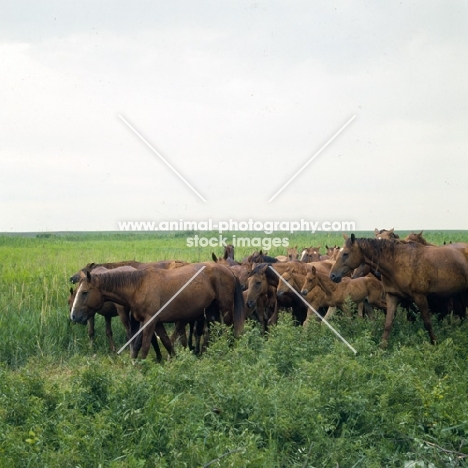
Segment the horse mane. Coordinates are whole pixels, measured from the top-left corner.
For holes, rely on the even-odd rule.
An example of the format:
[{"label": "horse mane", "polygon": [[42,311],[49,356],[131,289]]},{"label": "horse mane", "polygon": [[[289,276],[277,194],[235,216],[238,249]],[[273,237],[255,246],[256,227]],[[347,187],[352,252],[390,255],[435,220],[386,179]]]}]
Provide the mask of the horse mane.
[{"label": "horse mane", "polygon": [[355,240],[361,248],[363,246],[368,250],[372,251],[372,258],[378,259],[382,255],[392,257],[395,255],[395,250],[401,246],[404,246],[404,248],[420,248],[424,245],[415,242],[409,243],[403,243],[398,241],[398,239],[389,239],[367,238],[356,238]]},{"label": "horse mane", "polygon": [[92,279],[96,278],[100,287],[106,290],[113,290],[128,287],[138,287],[147,274],[149,270],[143,269],[142,270],[128,271],[117,271],[109,270],[107,273],[103,273],[98,275],[92,275]]}]

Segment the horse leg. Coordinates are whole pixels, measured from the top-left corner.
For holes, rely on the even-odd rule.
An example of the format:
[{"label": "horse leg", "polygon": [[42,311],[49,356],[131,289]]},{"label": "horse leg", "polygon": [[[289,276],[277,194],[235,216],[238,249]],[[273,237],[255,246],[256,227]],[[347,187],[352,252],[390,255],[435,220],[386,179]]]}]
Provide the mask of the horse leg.
[{"label": "horse leg", "polygon": [[111,323],[112,317],[107,315],[103,318],[105,318],[105,325],[106,335],[108,339],[111,351],[115,352],[116,350],[115,345],[113,341],[113,335]]},{"label": "horse leg", "polygon": [[276,324],[278,320],[278,305],[276,300],[274,300],[273,303],[273,311],[271,315],[268,320],[267,324],[268,326],[272,325],[276,325]]},{"label": "horse leg", "polygon": [[156,332],[154,332],[151,341],[151,343],[156,354],[157,360],[159,362],[163,361],[162,360],[162,356],[160,348],[158,343],[157,336]]},{"label": "horse leg", "polygon": [[179,321],[175,323],[175,327],[174,331],[171,336],[171,342],[174,346],[176,342],[179,338],[181,344],[185,349],[187,346],[186,326],[186,322],[180,321]]},{"label": "horse leg", "polygon": [[363,314],[364,306],[364,301],[359,301],[357,305],[358,311],[358,315],[360,318],[364,318],[364,312]]},{"label": "horse leg", "polygon": [[194,350],[194,354],[199,355],[201,352],[201,339],[204,334],[205,324],[205,317],[201,317],[195,321],[195,338],[196,338],[195,342],[196,342]]},{"label": "horse leg", "polygon": [[329,306],[326,314],[323,318],[323,320],[327,321],[328,320],[334,315],[336,311],[336,307],[334,306]]},{"label": "horse leg", "polygon": [[167,334],[163,323],[158,321],[155,325],[155,329],[157,334],[161,340],[169,355],[171,357],[175,356],[175,352],[170,339]]},{"label": "horse leg", "polygon": [[94,343],[95,331],[95,327],[94,314],[88,318],[87,322],[87,326],[88,336],[90,340],[90,346],[93,347]]},{"label": "horse leg", "polygon": [[431,344],[436,344],[436,339],[435,335],[433,331],[431,320],[427,299],[426,295],[418,295],[414,297],[414,301],[418,307],[420,311],[426,330],[428,333],[430,338]]},{"label": "horse leg", "polygon": [[388,345],[388,338],[392,328],[395,313],[400,300],[398,297],[390,294],[386,295],[387,310],[386,317],[382,339],[381,347],[385,349]]}]

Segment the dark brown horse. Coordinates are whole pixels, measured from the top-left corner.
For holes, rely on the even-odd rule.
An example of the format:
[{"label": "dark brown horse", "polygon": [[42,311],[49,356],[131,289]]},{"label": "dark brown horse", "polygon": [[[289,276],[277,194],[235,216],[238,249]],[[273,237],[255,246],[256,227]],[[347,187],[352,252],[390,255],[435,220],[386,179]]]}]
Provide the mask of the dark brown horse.
[{"label": "dark brown horse", "polygon": [[[126,273],[112,271],[101,275],[94,275],[88,272],[86,276],[80,280],[75,300],[70,314],[73,321],[82,322],[94,311],[102,307],[103,301],[110,300],[130,308],[135,319],[142,323],[144,328],[141,349],[141,358],[146,358],[154,331],[158,334],[169,353],[174,354],[171,342],[165,333],[163,322],[191,322],[205,316],[208,321],[218,320],[234,326],[235,335],[238,336],[242,331],[245,318],[245,306],[239,282],[233,273],[226,266],[208,262],[188,265],[169,270],[149,268]],[[136,345],[132,351],[132,357],[137,358],[139,349]]]},{"label": "dark brown horse", "polygon": [[330,274],[331,279],[336,282],[340,282],[343,276],[364,262],[369,264],[380,272],[386,296],[387,313],[382,341],[383,346],[387,345],[397,307],[403,299],[410,300],[417,305],[432,343],[436,341],[431,322],[428,304],[428,296],[432,294],[442,298],[446,298],[466,293],[468,286],[468,261],[463,248],[438,247],[424,246],[417,243],[401,243],[390,240],[376,239],[358,239],[352,234],[346,241]]}]

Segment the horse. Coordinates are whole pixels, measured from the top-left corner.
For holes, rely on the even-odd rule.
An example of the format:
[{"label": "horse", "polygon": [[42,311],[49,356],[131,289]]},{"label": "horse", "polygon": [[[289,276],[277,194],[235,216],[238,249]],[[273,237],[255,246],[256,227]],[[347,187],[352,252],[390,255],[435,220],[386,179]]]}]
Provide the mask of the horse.
[{"label": "horse", "polygon": [[[140,324],[135,321],[128,308],[111,301],[105,301],[100,309],[94,312],[103,316],[105,320],[105,328],[111,351],[115,352],[116,350],[113,339],[112,322],[113,317],[119,317],[126,332],[126,340],[128,341],[136,332],[139,328]],[[88,335],[92,344],[94,342],[95,332],[95,314],[90,314],[87,319]],[[152,344],[157,356],[158,361],[161,361],[162,355],[157,340],[157,336],[152,336]],[[70,314],[78,288],[74,289],[70,287],[70,295],[68,300]],[[135,271],[136,269],[130,266],[122,266],[112,270],[121,272],[130,271]],[[106,268],[101,266],[93,270],[94,274],[102,274],[111,271]],[[84,273],[80,275],[83,277]]]},{"label": "horse", "polygon": [[223,257],[217,257],[213,252],[212,255],[212,260],[217,263],[221,263],[230,266],[239,265],[239,264],[234,258],[234,246],[231,244],[229,244],[224,246],[224,250]]},{"label": "horse", "polygon": [[[169,322],[191,322],[205,316],[208,321],[223,321],[228,325],[233,325],[235,337],[238,337],[242,331],[245,318],[245,306],[239,281],[228,267],[210,262],[190,264],[173,269],[159,269],[147,268],[126,273],[110,271],[101,275],[94,275],[89,272],[80,281],[70,315],[73,321],[82,322],[94,311],[100,308],[105,300],[110,300],[130,308],[135,319],[142,323],[144,327],[141,348],[141,358],[146,359],[149,350],[151,338],[155,330],[171,356],[175,354],[170,340],[165,333],[163,324]],[[135,345],[131,351],[132,359],[138,356],[139,346]],[[157,315],[157,319],[152,318]]]},{"label": "horse", "polygon": [[276,263],[280,261],[277,258],[269,256],[265,254],[264,254],[262,250],[253,252],[250,256],[244,258],[243,262],[254,263]]},{"label": "horse", "polygon": [[305,263],[320,261],[320,246],[316,247],[312,247],[302,249],[300,260]]},{"label": "horse", "polygon": [[[291,290],[290,287],[302,295],[307,303],[321,316],[325,315],[327,305],[324,300],[326,296],[320,288],[312,286],[310,291],[305,292],[301,286],[306,281],[306,277],[311,273],[309,272],[305,275],[299,273],[292,268],[288,268],[281,276],[278,286],[277,293],[284,294],[290,294]],[[315,312],[309,307],[306,306],[306,316],[302,323],[303,327],[307,327],[308,324],[313,316],[316,316]],[[292,295],[297,296],[293,293]]]},{"label": "horse", "polygon": [[329,260],[331,260],[335,261],[338,254],[341,248],[335,245],[334,247],[328,247],[328,245],[326,245],[326,252],[327,250],[326,256],[327,256]]},{"label": "horse", "polygon": [[[336,307],[342,309],[346,306],[347,301],[350,300],[357,305],[359,317],[364,317],[364,308],[368,303],[371,307],[367,311],[368,315],[372,317],[372,305],[385,311],[386,305],[382,298],[384,294],[384,290],[381,282],[372,276],[367,276],[340,282],[338,284],[333,282],[329,277],[318,272],[313,268],[311,273],[302,289],[302,294],[307,288],[308,284],[311,280],[310,276],[315,276],[316,284],[323,290],[326,295],[326,302],[329,307]],[[330,318],[332,314],[327,313],[326,318]]]},{"label": "horse", "polygon": [[390,240],[379,239],[357,238],[352,233],[350,237],[345,235],[345,244],[338,257],[330,273],[330,277],[334,282],[339,283],[343,276],[364,262],[369,264],[380,272],[382,276],[382,282],[386,295],[387,310],[384,330],[382,338],[382,346],[387,347],[396,309],[402,300],[410,300],[416,304],[420,312],[431,342],[435,343],[436,339],[431,322],[428,303],[428,296],[432,294],[442,298],[446,298],[466,293],[468,286],[468,259],[463,248],[452,248],[445,246],[438,247],[426,246],[416,243],[401,243]]},{"label": "horse", "polygon": [[422,236],[423,231],[418,232],[420,233],[415,233],[413,232],[407,235],[402,241],[405,242],[415,242],[428,246],[436,246],[436,244],[430,243]]},{"label": "horse", "polygon": [[399,239],[400,237],[399,235],[394,232],[394,227],[389,230],[384,229],[380,230],[379,231],[376,227],[374,230],[375,237],[378,239]]},{"label": "horse", "polygon": [[239,280],[242,290],[244,291],[247,289],[248,285],[248,277],[252,269],[252,264],[247,262],[237,265],[233,265],[229,267],[233,272]]},{"label": "horse", "polygon": [[125,266],[129,266],[135,269],[142,269],[148,266],[152,266],[154,268],[171,269],[179,267],[187,264],[187,262],[176,260],[167,260],[147,263],[132,260],[128,261],[124,261],[105,263],[98,264],[94,263],[89,263],[69,278],[71,283],[76,284],[80,279],[82,274],[93,271],[95,268],[102,267],[108,270],[117,268]]},{"label": "horse", "polygon": [[262,333],[266,333],[268,326],[277,323],[277,307],[276,288],[270,285],[265,274],[265,269],[268,268],[268,264],[264,264],[261,268],[252,270],[248,277],[248,287],[244,292],[244,298],[247,310],[247,314],[250,316],[254,314],[262,328]]}]

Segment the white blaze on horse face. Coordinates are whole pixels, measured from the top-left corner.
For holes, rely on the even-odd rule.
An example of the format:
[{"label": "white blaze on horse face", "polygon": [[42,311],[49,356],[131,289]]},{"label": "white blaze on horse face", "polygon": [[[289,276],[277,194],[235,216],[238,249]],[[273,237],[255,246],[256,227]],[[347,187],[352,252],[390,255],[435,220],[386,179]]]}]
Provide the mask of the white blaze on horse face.
[{"label": "white blaze on horse face", "polygon": [[78,298],[82,285],[81,283],[77,291],[73,302],[72,307],[70,314],[70,319],[73,320],[73,314],[76,304]]},{"label": "white blaze on horse face", "polygon": [[307,249],[303,249],[302,253],[301,251],[301,256],[300,260],[303,261],[307,253]]}]

